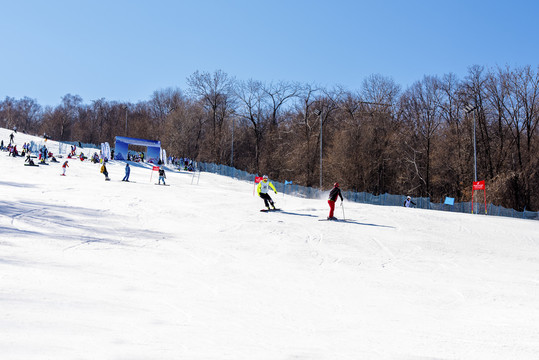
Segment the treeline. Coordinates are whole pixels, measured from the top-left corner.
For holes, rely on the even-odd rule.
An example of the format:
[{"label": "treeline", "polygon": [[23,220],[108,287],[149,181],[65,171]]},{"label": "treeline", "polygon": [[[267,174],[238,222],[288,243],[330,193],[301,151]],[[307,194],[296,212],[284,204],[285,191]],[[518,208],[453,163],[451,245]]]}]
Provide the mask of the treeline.
[{"label": "treeline", "polygon": [[[488,202],[519,210],[539,211],[538,174],[539,72],[530,66],[514,68],[502,67],[489,69],[473,65],[463,80],[452,74],[441,76],[427,76],[405,89],[386,76],[374,75],[364,79],[361,88],[353,91],[339,87],[330,88],[290,82],[265,83],[254,80],[238,80],[222,71],[193,73],[187,80],[188,89],[167,89],[154,92],[149,100],[134,104],[98,99],[86,105],[78,95],[65,95],[57,107],[43,107],[31,98],[16,99],[7,97],[0,104],[0,119],[5,127],[40,135],[44,133],[56,140],[99,144],[106,141],[113,146],[116,135],[160,140],[168,154],[229,165],[254,173],[266,173],[276,180],[291,180],[301,185],[318,187],[322,178],[324,189],[339,181],[345,189],[377,194],[386,193],[428,196],[435,202],[449,195],[459,201],[470,201],[474,170],[474,122],[478,180],[487,180]],[[320,176],[320,146],[322,142],[322,176]]]}]

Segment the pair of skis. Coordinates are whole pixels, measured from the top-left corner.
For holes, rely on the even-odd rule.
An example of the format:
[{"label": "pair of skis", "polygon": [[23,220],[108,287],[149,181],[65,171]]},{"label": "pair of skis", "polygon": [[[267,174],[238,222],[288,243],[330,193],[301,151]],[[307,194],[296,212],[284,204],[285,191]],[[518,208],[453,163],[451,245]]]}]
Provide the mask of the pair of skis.
[{"label": "pair of skis", "polygon": [[349,219],[341,219],[335,218],[329,219],[325,218],[327,219],[318,219],[318,221],[325,221],[342,222],[346,222],[351,220]]}]

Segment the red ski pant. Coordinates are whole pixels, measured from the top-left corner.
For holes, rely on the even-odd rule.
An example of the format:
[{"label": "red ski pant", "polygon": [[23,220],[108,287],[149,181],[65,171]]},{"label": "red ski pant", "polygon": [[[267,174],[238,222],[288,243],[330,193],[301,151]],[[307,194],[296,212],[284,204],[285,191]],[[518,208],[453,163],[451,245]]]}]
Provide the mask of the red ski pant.
[{"label": "red ski pant", "polygon": [[328,200],[328,202],[330,209],[329,216],[331,219],[334,215],[335,205],[335,201],[331,200]]}]

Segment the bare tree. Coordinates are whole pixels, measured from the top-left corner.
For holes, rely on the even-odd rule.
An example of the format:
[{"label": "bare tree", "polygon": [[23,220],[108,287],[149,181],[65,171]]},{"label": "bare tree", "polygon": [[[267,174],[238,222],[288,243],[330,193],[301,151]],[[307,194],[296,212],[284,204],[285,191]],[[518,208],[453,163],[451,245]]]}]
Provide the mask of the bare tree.
[{"label": "bare tree", "polygon": [[221,139],[223,127],[226,118],[231,112],[233,108],[234,80],[221,70],[217,70],[213,74],[196,72],[187,79],[191,94],[200,99],[206,110],[208,119],[211,127],[211,143],[210,148],[211,160],[221,162]]},{"label": "bare tree", "polygon": [[402,100],[402,117],[406,130],[403,137],[404,143],[408,151],[405,154],[405,161],[411,165],[416,177],[421,181],[422,195],[431,196],[431,167],[432,153],[434,149],[434,143],[441,120],[439,104],[440,104],[441,88],[439,78],[426,76],[421,82],[414,83],[404,94]]},{"label": "bare tree", "polygon": [[470,148],[465,146],[470,135],[466,133],[462,122],[465,116],[463,108],[466,104],[461,95],[461,83],[454,74],[450,73],[444,75],[440,80],[440,87],[441,93],[439,99],[440,118],[444,121],[441,124],[443,135],[440,140],[441,144],[439,150],[433,154],[433,161],[436,165],[438,193],[439,195],[456,197],[460,201],[463,195],[463,184],[470,179],[469,174],[468,162],[470,158]]},{"label": "bare tree", "polygon": [[268,124],[264,115],[267,98],[267,94],[264,90],[261,81],[249,80],[247,81],[239,81],[235,89],[235,94],[238,100],[238,108],[236,112],[240,119],[246,121],[251,127],[254,137],[255,142],[254,171],[259,172],[261,145],[265,131],[266,131]]},{"label": "bare tree", "polygon": [[82,104],[82,98],[77,95],[66,94],[62,99],[62,103],[59,108],[61,115],[61,120],[59,124],[60,128],[60,136],[59,140],[71,140],[71,133],[73,125],[77,121],[78,117],[79,106]]},{"label": "bare tree", "polygon": [[320,125],[319,116],[314,113],[315,105],[321,93],[321,89],[315,85],[306,84],[297,95],[299,100],[295,104],[294,114],[290,123],[286,127],[285,135],[282,144],[287,147],[288,152],[287,156],[283,158],[283,164],[282,169],[285,176],[289,178],[294,178],[299,182],[308,186],[313,186],[316,182],[317,161],[319,153],[319,141]]},{"label": "bare tree", "polygon": [[263,91],[266,93],[270,100],[270,112],[269,116],[271,125],[276,126],[279,121],[278,113],[286,104],[289,100],[293,99],[297,95],[300,90],[300,84],[281,81],[280,82],[267,84],[263,87]]},{"label": "bare tree", "polygon": [[0,120],[2,120],[3,125],[7,128],[13,128],[16,124],[16,112],[15,105],[16,101],[15,98],[7,97],[0,103]]},{"label": "bare tree", "polygon": [[164,123],[166,122],[168,116],[179,107],[183,99],[182,92],[178,89],[167,88],[154,92],[148,104],[149,109],[152,117],[152,132],[157,138],[161,138],[165,133]]}]

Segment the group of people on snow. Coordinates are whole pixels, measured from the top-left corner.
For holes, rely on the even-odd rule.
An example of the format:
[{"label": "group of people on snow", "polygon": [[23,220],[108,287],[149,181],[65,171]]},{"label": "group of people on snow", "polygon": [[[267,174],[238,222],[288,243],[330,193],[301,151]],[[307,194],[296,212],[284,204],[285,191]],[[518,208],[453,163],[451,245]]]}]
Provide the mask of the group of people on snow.
[{"label": "group of people on snow", "polygon": [[[271,189],[277,195],[277,191],[275,187],[269,180],[268,175],[263,175],[262,180],[258,184],[257,188],[257,192],[260,198],[264,199],[264,205],[268,211],[272,210],[277,210],[274,202],[270,195],[268,194]],[[334,187],[330,192],[328,202],[330,210],[327,220],[337,220],[334,216],[335,204],[338,198],[340,197],[342,206],[343,197],[338,183],[334,183]]]},{"label": "group of people on snow", "polygon": [[[276,210],[275,204],[274,202],[268,193],[272,189],[276,195],[277,193],[276,189],[274,186],[269,180],[267,175],[264,175],[262,179],[258,184],[257,189],[258,196],[264,200],[264,204],[268,212],[272,209]],[[328,201],[329,209],[329,214],[326,220],[338,220],[334,215],[335,207],[337,201],[340,197],[342,207],[344,199],[338,182],[335,182],[333,187],[329,193]],[[404,207],[409,207],[417,205],[412,201],[411,196],[407,196],[407,197],[404,203]]]},{"label": "group of people on snow", "polygon": [[139,162],[144,162],[144,153],[142,152],[136,152],[132,153],[130,150],[127,155],[127,159],[128,161]]},{"label": "group of people on snow", "polygon": [[[277,190],[270,180],[267,175],[264,175],[258,184],[257,189],[258,196],[264,201],[264,205],[267,210],[277,210],[274,202],[269,193],[270,190],[277,194]],[[328,201],[329,209],[328,220],[336,220],[334,213],[336,203],[340,197],[342,207],[344,199],[340,188],[339,183],[335,182],[333,187],[329,193]],[[177,158],[172,157],[171,162],[186,170],[192,169],[193,163],[191,159]],[[44,163],[48,158],[52,156],[53,162],[57,162],[44,144],[39,150],[39,156],[40,162]],[[13,132],[10,136],[9,144],[6,148],[11,156],[19,156],[15,142]],[[30,144],[25,143],[23,147],[23,152],[22,156],[27,155],[25,162],[29,165],[35,165],[30,155]],[[100,171],[105,177],[106,181],[110,180],[108,171],[106,165],[107,160],[103,158]],[[159,174],[158,185],[165,184],[166,175],[163,166],[159,166]],[[126,162],[125,171],[125,175],[121,181],[129,182],[130,172],[130,165]],[[407,196],[406,200],[404,201],[403,206],[408,208],[417,205],[412,200],[411,196]],[[128,156],[128,160],[140,161],[144,161],[144,154],[140,153],[133,156]],[[62,176],[66,176],[66,170],[69,166],[67,159],[62,166]],[[75,157],[76,146],[72,145],[68,158]],[[100,161],[100,157],[96,151],[92,157],[92,162],[96,163]],[[4,150],[4,142],[2,139],[0,145],[0,150]],[[79,157],[81,161],[85,159],[82,151]]]}]

